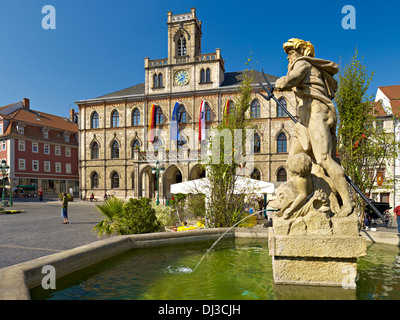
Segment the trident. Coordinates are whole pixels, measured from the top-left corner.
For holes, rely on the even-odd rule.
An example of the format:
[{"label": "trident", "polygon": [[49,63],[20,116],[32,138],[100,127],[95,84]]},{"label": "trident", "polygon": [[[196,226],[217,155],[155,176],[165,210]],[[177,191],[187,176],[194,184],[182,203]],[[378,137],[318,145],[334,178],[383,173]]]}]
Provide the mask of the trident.
[{"label": "trident", "polygon": [[[287,107],[283,106],[273,93],[274,89],[274,88],[269,81],[264,73],[263,68],[262,71],[262,75],[266,82],[268,87],[265,87],[263,84],[259,83],[262,88],[267,92],[267,96],[259,92],[256,92],[268,101],[272,98],[282,109],[296,124],[299,121],[285,108]],[[386,221],[386,219],[380,212],[369,200],[361,191],[352,181],[346,174],[345,176],[346,181],[351,185],[351,186],[361,197],[374,212],[384,221]]]}]

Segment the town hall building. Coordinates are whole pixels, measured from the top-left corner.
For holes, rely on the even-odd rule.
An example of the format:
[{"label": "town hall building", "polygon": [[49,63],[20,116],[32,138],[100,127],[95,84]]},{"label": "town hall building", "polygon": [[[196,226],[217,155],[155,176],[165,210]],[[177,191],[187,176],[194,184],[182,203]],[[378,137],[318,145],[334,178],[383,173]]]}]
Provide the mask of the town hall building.
[{"label": "town hall building", "polygon": [[[222,57],[221,48],[209,53],[202,53],[202,22],[196,17],[196,9],[192,7],[191,12],[183,14],[167,13],[168,57],[159,59],[144,58],[144,82],[118,91],[95,98],[77,101],[79,112],[80,157],[79,161],[80,175],[80,187],[83,198],[93,194],[100,199],[106,194],[127,199],[131,197],[146,197],[155,198],[157,193],[162,203],[171,197],[170,190],[171,184],[200,178],[205,175],[200,161],[205,154],[200,152],[199,129],[200,107],[203,101],[206,129],[212,129],[223,119],[223,113],[233,109],[236,96],[246,71],[227,72],[225,68],[227,63]],[[255,92],[264,92],[258,83],[265,83],[261,72],[253,71],[254,81],[251,105],[249,115],[254,126],[254,168],[251,174],[252,178],[273,182],[276,187],[287,179],[286,161],[294,125],[292,121],[274,101],[267,101]],[[298,115],[294,95],[290,92],[275,92],[275,96],[281,101],[294,116]],[[179,136],[178,141],[170,135],[175,103],[179,103],[177,116]],[[278,78],[267,74],[269,81],[273,83]]]}]

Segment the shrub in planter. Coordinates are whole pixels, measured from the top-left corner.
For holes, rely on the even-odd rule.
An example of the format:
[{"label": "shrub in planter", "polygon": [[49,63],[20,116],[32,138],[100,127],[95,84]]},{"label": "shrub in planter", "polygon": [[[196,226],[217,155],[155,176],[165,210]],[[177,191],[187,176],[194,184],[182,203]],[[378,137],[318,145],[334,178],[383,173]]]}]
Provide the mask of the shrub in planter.
[{"label": "shrub in planter", "polygon": [[119,227],[119,223],[118,221],[121,214],[122,216],[125,202],[122,200],[112,197],[106,201],[105,201],[100,204],[96,204],[96,208],[102,215],[105,218],[95,226],[93,230],[97,233],[99,237],[105,236],[109,236],[118,232]]},{"label": "shrub in planter", "polygon": [[178,219],[178,217],[176,213],[172,207],[170,206],[161,205],[161,204],[157,206],[154,203],[152,206],[155,211],[156,216],[162,227],[175,225],[175,223]]},{"label": "shrub in planter", "polygon": [[150,199],[146,198],[135,199],[131,198],[124,206],[123,212],[118,218],[118,234],[135,234],[148,233],[158,231],[160,227],[160,223],[157,219],[155,210],[152,207]]}]

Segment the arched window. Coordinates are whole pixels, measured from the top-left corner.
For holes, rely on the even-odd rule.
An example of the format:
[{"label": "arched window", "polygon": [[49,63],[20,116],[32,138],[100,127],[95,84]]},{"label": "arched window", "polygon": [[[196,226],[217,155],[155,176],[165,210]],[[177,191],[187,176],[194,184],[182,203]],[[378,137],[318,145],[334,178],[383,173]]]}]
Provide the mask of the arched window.
[{"label": "arched window", "polygon": [[211,109],[207,102],[205,102],[205,121],[211,121]]},{"label": "arched window", "polygon": [[181,104],[178,110],[178,122],[181,123],[186,123],[187,118],[186,117],[186,111],[184,106],[182,105]]},{"label": "arched window", "polygon": [[156,108],[155,117],[155,122],[156,126],[158,124],[162,124],[163,122],[163,113],[161,108],[159,107]]},{"label": "arched window", "polygon": [[137,126],[140,125],[140,112],[138,108],[135,108],[132,114],[132,124],[133,126]]},{"label": "arched window", "polygon": [[178,40],[178,56],[182,56],[186,55],[186,40],[184,36],[185,35],[181,35]]},{"label": "arched window", "polygon": [[287,173],[285,169],[284,168],[280,168],[277,173],[277,182],[286,182],[287,180]]},{"label": "arched window", "polygon": [[177,170],[175,177],[175,183],[179,183],[183,181],[182,178],[182,173],[179,171],[181,170]]},{"label": "arched window", "polygon": [[158,87],[163,87],[163,76],[161,72],[158,77]]},{"label": "arched window", "polygon": [[91,128],[98,128],[99,126],[99,116],[97,112],[95,111],[94,111],[91,116]]},{"label": "arched window", "polygon": [[200,76],[200,83],[205,83],[206,81],[205,74],[205,70],[203,69],[201,69]]},{"label": "arched window", "polygon": [[158,76],[157,74],[154,74],[153,79],[153,87],[155,88],[159,87]]},{"label": "arched window", "polygon": [[256,98],[251,104],[251,118],[260,118],[260,104],[258,100]]},{"label": "arched window", "polygon": [[98,172],[94,172],[92,175],[91,180],[91,188],[99,188],[99,177],[97,173]]},{"label": "arched window", "polygon": [[97,142],[93,142],[92,146],[91,147],[91,159],[99,159],[99,146]]},{"label": "arched window", "polygon": [[206,73],[206,81],[207,83],[211,82],[211,72],[209,68],[207,68]]},{"label": "arched window", "polygon": [[119,144],[116,140],[112,143],[111,152],[111,158],[114,159],[119,158]]},{"label": "arched window", "polygon": [[254,153],[260,153],[261,151],[261,142],[260,137],[256,132],[254,135]]},{"label": "arched window", "polygon": [[[277,117],[287,117],[287,115],[277,103]],[[287,104],[285,99],[284,98],[280,98],[278,101],[286,108],[287,108]]]},{"label": "arched window", "polygon": [[280,133],[277,139],[277,151],[278,153],[282,153],[287,152],[287,139],[285,134],[284,133]]},{"label": "arched window", "polygon": [[255,168],[254,169],[251,175],[251,178],[257,180],[261,180],[261,175],[259,170]]},{"label": "arched window", "polygon": [[116,172],[114,172],[111,177],[111,188],[119,188],[119,174]]},{"label": "arched window", "polygon": [[136,139],[135,139],[132,145],[132,158],[134,155],[134,151],[136,150],[140,151],[140,141]]},{"label": "arched window", "polygon": [[119,114],[117,110],[114,110],[111,115],[111,126],[114,127],[118,127],[119,125]]}]

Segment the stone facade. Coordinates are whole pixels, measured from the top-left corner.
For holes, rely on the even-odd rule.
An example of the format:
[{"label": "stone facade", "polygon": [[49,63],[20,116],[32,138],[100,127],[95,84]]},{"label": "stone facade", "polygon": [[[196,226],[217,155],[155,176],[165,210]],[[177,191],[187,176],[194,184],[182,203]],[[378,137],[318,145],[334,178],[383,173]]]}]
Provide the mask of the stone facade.
[{"label": "stone facade", "polygon": [[[174,15],[169,11],[167,15],[168,37],[168,58],[152,60],[145,57],[145,82],[126,89],[93,99],[77,101],[80,111],[80,185],[82,196],[87,198],[93,192],[97,198],[102,198],[105,193],[121,198],[139,197],[144,196],[152,198],[156,196],[156,176],[151,172],[157,161],[165,168],[159,179],[159,195],[161,203],[172,196],[169,191],[170,184],[199,178],[204,175],[201,169],[200,143],[198,139],[200,103],[204,98],[210,109],[205,128],[210,129],[221,121],[227,99],[235,101],[244,72],[225,72],[225,65],[220,48],[211,53],[201,53],[201,23],[196,16],[196,11],[193,7],[190,13]],[[294,124],[288,117],[278,113],[277,106],[274,101],[266,101],[255,93],[261,89],[257,82],[264,82],[260,72],[254,71],[254,83],[253,102],[259,105],[259,111],[253,118],[256,133],[260,139],[260,146],[254,156],[254,166],[258,171],[261,180],[274,182],[278,186],[285,180],[286,160]],[[170,123],[174,106],[177,101],[184,107],[186,119],[178,124],[181,142],[177,149],[177,141],[170,141]],[[149,142],[149,122],[152,104],[159,107],[162,112],[162,122],[155,125],[157,141]],[[294,95],[290,92],[275,92],[276,97],[284,99],[288,109],[293,115],[298,116]],[[177,84],[176,71],[185,71],[189,77],[186,83]],[[118,157],[112,154],[114,145],[118,145]],[[273,84],[276,77],[267,75]],[[118,124],[114,116],[118,113]]]}]

